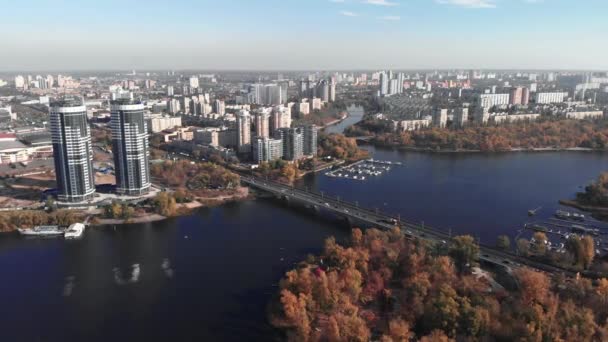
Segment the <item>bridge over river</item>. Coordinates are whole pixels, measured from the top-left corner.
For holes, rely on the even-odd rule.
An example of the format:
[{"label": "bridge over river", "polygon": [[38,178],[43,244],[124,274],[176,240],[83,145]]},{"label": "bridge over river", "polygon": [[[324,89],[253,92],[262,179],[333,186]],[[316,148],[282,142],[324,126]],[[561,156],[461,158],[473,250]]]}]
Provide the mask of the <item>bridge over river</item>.
[{"label": "bridge over river", "polygon": [[[400,217],[384,213],[376,209],[363,208],[356,203],[347,202],[337,197],[332,197],[322,193],[318,193],[255,177],[242,175],[240,180],[249,186],[272,194],[278,198],[293,203],[298,203],[316,210],[325,210],[339,216],[347,219],[352,223],[363,224],[385,230],[393,229],[397,225],[405,235],[412,238],[417,238],[429,241],[433,243],[449,243],[452,238],[450,233],[421,224],[406,221]],[[488,245],[480,244],[479,260],[504,267],[509,270],[523,266],[527,266],[542,271],[552,273],[562,273],[569,276],[576,276],[575,272],[520,256],[513,253],[500,250]]]}]

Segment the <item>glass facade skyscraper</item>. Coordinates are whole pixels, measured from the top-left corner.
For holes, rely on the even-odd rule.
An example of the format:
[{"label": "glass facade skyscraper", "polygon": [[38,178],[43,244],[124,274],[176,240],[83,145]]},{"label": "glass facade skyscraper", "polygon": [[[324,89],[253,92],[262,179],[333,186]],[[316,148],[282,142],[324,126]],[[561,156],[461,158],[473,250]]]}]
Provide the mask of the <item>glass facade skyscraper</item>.
[{"label": "glass facade skyscraper", "polygon": [[116,177],[117,193],[136,196],[145,194],[149,191],[151,186],[149,166],[148,134],[146,121],[144,115],[144,106],[142,103],[128,99],[122,99],[111,102],[111,122],[113,151]]},{"label": "glass facade skyscraper", "polygon": [[58,193],[58,200],[66,202],[83,202],[93,198],[95,191],[92,163],[93,156],[91,142],[91,134],[87,116],[86,107],[79,99],[64,99],[51,103],[50,108],[50,126],[52,141]]}]

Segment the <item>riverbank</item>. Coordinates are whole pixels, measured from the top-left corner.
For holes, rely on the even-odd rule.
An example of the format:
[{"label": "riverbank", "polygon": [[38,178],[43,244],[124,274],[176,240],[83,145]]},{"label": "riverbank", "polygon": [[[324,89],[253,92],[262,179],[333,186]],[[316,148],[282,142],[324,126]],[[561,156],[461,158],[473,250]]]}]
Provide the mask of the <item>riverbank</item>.
[{"label": "riverbank", "polygon": [[[190,215],[194,209],[213,207],[221,205],[230,202],[245,200],[250,197],[249,187],[239,187],[234,194],[209,197],[198,197],[190,202],[177,204],[176,209],[177,214],[170,217],[177,217]],[[146,213],[145,215],[124,219],[102,218],[96,217],[94,223],[90,226],[118,225],[144,223],[163,221],[169,217],[154,213]]]},{"label": "riverbank", "polygon": [[367,141],[366,144],[376,147],[394,149],[404,151],[434,153],[498,153],[521,152],[607,152],[603,149],[597,149],[578,147],[564,148],[552,147],[530,148],[515,148],[500,150],[491,150],[469,149],[435,149],[428,147],[413,147],[394,145],[379,144],[372,141]]},{"label": "riverbank", "polygon": [[327,123],[326,123],[320,127],[322,130],[330,127],[333,126],[337,125],[341,123],[345,120],[349,118],[350,114],[349,115],[348,111],[344,111],[339,113],[342,117],[338,119],[336,119]]}]

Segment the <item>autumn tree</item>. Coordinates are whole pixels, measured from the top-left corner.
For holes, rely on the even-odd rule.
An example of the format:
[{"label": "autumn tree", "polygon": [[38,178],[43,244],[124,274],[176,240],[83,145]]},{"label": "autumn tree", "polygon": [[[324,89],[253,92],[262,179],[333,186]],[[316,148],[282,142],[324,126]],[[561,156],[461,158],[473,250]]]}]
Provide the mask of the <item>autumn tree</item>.
[{"label": "autumn tree", "polygon": [[538,255],[545,255],[546,251],[546,244],[548,240],[545,233],[541,232],[535,232],[533,236],[534,242],[532,245],[532,252]]},{"label": "autumn tree", "polygon": [[575,264],[586,269],[590,266],[594,258],[595,254],[595,244],[593,238],[589,236],[579,237],[575,235],[571,235],[568,239],[566,243],[566,248],[573,257],[575,261]]},{"label": "autumn tree", "polygon": [[542,273],[526,268],[520,268],[515,271],[515,275],[519,285],[520,298],[524,305],[529,305],[533,303],[544,303],[546,297],[550,289],[550,285],[549,278]]},{"label": "autumn tree", "polygon": [[170,194],[166,192],[161,192],[156,196],[154,200],[155,208],[157,213],[163,216],[174,216],[176,212],[176,201],[174,197]]},{"label": "autumn tree", "polygon": [[409,341],[412,335],[410,328],[409,323],[401,319],[392,319],[389,323],[388,332],[382,336],[381,341],[387,342]]}]

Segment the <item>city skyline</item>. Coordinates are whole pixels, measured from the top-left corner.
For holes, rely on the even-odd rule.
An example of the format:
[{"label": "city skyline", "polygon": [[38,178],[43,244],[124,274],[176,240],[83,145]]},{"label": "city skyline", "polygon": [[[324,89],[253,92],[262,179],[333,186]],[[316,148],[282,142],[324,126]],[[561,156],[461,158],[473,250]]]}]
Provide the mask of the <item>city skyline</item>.
[{"label": "city skyline", "polygon": [[[294,7],[294,1],[271,0],[253,3],[239,0],[229,2],[178,0],[166,5],[156,1],[143,6],[132,1],[112,1],[86,6],[71,0],[60,2],[29,1],[5,5],[5,13],[11,13],[0,24],[2,32],[11,33],[0,36],[0,42],[9,52],[0,56],[0,72],[39,70],[112,70],[132,69],[261,70],[438,69],[476,68],[487,69],[541,69],[608,70],[608,61],[601,57],[608,53],[608,48],[600,43],[608,25],[602,17],[608,5],[600,0],[589,0],[576,3],[563,0],[311,0],[304,6]],[[53,30],[44,29],[51,19]]]}]

